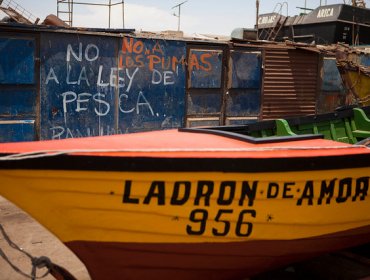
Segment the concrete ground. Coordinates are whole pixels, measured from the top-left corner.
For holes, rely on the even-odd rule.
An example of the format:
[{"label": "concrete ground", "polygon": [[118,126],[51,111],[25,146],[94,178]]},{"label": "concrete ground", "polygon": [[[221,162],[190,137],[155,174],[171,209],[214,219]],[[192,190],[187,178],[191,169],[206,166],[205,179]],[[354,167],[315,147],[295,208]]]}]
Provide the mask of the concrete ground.
[{"label": "concrete ground", "polygon": [[[91,280],[85,267],[77,257],[54,236],[28,215],[13,204],[0,196],[0,223],[4,228],[11,240],[20,247],[35,257],[45,256],[50,258],[52,262],[65,268],[75,276],[78,280]],[[5,253],[12,263],[18,267],[24,272],[31,274],[31,261],[20,252],[10,247],[0,232],[0,249]],[[14,271],[0,255],[0,280],[22,280],[29,279]],[[55,279],[53,276],[49,275],[42,279],[50,280]],[[37,275],[41,275],[46,271],[41,269]]]}]

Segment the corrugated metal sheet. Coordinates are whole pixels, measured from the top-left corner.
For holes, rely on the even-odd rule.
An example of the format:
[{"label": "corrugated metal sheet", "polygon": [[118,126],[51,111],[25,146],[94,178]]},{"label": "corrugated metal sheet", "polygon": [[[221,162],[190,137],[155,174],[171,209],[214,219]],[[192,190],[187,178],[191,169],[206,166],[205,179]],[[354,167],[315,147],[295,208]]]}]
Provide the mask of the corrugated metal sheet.
[{"label": "corrugated metal sheet", "polygon": [[315,114],[316,100],[316,96],[318,91],[319,71],[319,54],[313,52],[297,49],[265,49],[265,71],[263,83],[263,92],[262,119],[268,119],[279,118],[289,116],[295,116],[311,114]]}]

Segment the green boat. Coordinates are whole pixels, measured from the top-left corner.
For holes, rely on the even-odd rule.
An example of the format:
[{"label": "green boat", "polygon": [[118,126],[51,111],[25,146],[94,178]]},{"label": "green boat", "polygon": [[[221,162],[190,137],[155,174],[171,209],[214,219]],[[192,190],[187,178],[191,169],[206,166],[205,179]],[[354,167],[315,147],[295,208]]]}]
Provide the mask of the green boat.
[{"label": "green boat", "polygon": [[262,121],[245,125],[198,128],[193,129],[200,129],[222,134],[227,133],[232,136],[233,134],[236,136],[241,134],[250,137],[250,142],[265,142],[269,139],[274,142],[277,137],[291,139],[291,136],[308,135],[315,137],[320,134],[322,138],[352,144],[362,143],[361,144],[370,142],[370,120],[368,116],[370,115],[370,106],[358,108],[354,107],[339,108],[335,112],[317,115],[313,115],[291,118]]}]

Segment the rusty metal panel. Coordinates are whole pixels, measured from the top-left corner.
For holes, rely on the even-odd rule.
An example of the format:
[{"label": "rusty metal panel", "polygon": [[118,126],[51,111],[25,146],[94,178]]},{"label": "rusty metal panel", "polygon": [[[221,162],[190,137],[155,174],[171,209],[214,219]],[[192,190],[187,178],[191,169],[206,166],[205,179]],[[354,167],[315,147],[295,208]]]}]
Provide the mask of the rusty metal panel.
[{"label": "rusty metal panel", "polygon": [[208,117],[203,117],[201,118],[188,118],[187,120],[186,127],[192,127],[211,126],[218,126],[219,124],[219,118],[217,117],[212,117],[206,118]]},{"label": "rusty metal panel", "polygon": [[339,71],[336,64],[336,59],[334,58],[324,58],[323,65],[323,79],[322,88],[320,88],[324,91],[331,92],[344,92],[343,86]]},{"label": "rusty metal panel", "polygon": [[345,104],[345,92],[341,78],[336,63],[336,59],[333,57],[324,57],[323,61],[321,93],[317,101],[316,113],[324,113],[333,111],[336,108]]},{"label": "rusty metal panel", "polygon": [[344,105],[346,100],[346,95],[338,93],[330,93],[324,92],[324,94],[320,95],[319,99],[318,100],[317,113],[320,114],[324,113],[333,112],[335,109]]},{"label": "rusty metal panel", "polygon": [[244,125],[257,122],[258,120],[258,118],[256,117],[228,117],[225,122],[225,125]]},{"label": "rusty metal panel", "polygon": [[318,69],[319,59],[319,55],[316,53],[298,49],[272,49],[265,49],[265,59],[264,64],[265,70],[263,83],[262,106],[262,119],[269,119],[292,116],[306,115],[315,113],[316,103],[316,99],[319,81],[319,73]]}]

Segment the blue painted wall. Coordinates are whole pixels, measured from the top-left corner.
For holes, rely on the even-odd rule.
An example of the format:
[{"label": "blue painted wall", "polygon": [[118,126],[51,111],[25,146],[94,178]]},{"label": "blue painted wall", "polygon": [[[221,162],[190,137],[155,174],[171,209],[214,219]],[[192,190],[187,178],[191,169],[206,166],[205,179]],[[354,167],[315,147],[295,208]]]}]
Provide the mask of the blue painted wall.
[{"label": "blue painted wall", "polygon": [[115,119],[116,113],[115,105],[117,101],[116,95],[118,66],[118,39],[107,37],[71,34],[42,33],[40,45],[41,67],[40,71],[41,113],[41,139],[55,139],[112,134],[116,133]]},{"label": "blue painted wall", "polygon": [[222,50],[205,50],[191,49],[189,55],[189,64],[188,66],[190,70],[190,88],[202,88],[200,89],[208,88],[212,89],[221,87],[222,76],[222,65],[223,55]]},{"label": "blue painted wall", "polygon": [[37,114],[37,84],[35,76],[36,70],[35,66],[36,54],[36,43],[34,38],[11,37],[4,36],[0,38],[0,142],[31,141],[37,139],[37,129],[35,125]]},{"label": "blue painted wall", "polygon": [[232,88],[236,88],[249,89],[247,88],[255,89],[259,89],[261,85],[262,74],[261,61],[262,61],[260,52],[233,51],[231,52],[232,68]]},{"label": "blue painted wall", "polygon": [[0,84],[34,84],[34,61],[35,43],[33,39],[11,38],[0,38]]},{"label": "blue painted wall", "polygon": [[[222,107],[223,89],[223,65],[224,55],[221,47],[218,49],[210,48],[210,46],[189,46],[187,60],[188,85],[186,99],[186,105],[187,109],[186,114],[188,118],[198,118],[190,122],[188,120],[188,125],[192,126],[205,125],[219,125]],[[199,118],[213,117],[213,120],[207,121]]]},{"label": "blue painted wall", "polygon": [[[262,51],[242,47],[231,50],[227,44],[199,44],[187,41],[96,35],[84,33],[71,33],[42,30],[32,30],[10,38],[0,34],[0,142],[46,139],[59,139],[174,128],[189,125],[208,125],[248,123],[257,119],[261,109]],[[335,62],[324,60],[323,95],[341,91],[342,86]],[[362,58],[365,64],[368,60],[367,56]]]},{"label": "blue painted wall", "polygon": [[46,33],[41,35],[41,139],[57,139],[88,136],[104,135],[178,127],[183,125],[185,92],[185,79],[182,61],[185,54],[185,43],[178,41],[169,41],[148,39],[120,38],[74,34],[64,34]]},{"label": "blue painted wall", "polygon": [[18,120],[16,121],[9,121],[1,122],[0,127],[0,142],[13,142],[28,141],[32,141],[37,140],[36,138],[35,131],[36,129],[34,120]]},{"label": "blue painted wall", "polygon": [[181,41],[146,39],[124,37],[119,43],[119,64],[122,71],[122,86],[119,87],[119,130],[124,133],[129,132],[174,128],[183,126],[184,121],[185,87],[185,68],[184,61],[186,52],[186,48],[185,42]]},{"label": "blue painted wall", "polygon": [[[232,75],[231,88],[229,92],[226,110],[226,115],[229,117],[253,116],[258,117],[261,107],[261,92],[262,70],[262,57],[261,52],[239,51],[231,51]],[[232,124],[240,123],[233,121]],[[246,123],[250,121],[244,121],[241,123]]]}]

